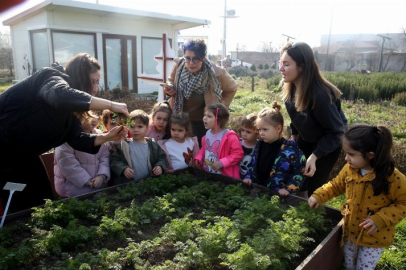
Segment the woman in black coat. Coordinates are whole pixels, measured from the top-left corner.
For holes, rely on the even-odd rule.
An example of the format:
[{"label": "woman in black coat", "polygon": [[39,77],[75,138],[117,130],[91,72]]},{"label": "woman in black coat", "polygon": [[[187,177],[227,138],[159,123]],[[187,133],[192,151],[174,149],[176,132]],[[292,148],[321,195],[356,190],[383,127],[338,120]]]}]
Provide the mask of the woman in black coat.
[{"label": "woman in black coat", "polygon": [[9,192],[2,190],[6,182],[26,183],[27,185],[23,191],[14,193],[10,208],[10,212],[20,211],[31,207],[43,204],[45,199],[52,199],[52,192],[46,171],[39,156],[43,153],[64,143],[68,142],[74,149],[92,154],[97,153],[100,147],[104,142],[118,140],[128,132],[122,127],[117,127],[105,134],[89,134],[84,132],[77,116],[86,113],[90,110],[98,110],[109,109],[114,112],[122,113],[128,116],[128,112],[126,104],[93,97],[97,91],[100,77],[100,65],[95,58],[85,53],[74,56],[67,64],[65,70],[57,62],[48,68],[42,68],[27,78],[11,87],[0,95],[0,196],[3,205],[6,204]]},{"label": "woman in black coat", "polygon": [[304,175],[307,176],[298,195],[307,198],[307,193],[311,194],[319,187],[329,180],[329,175],[341,152],[341,138],[347,126],[347,120],[341,108],[341,104],[340,100],[341,92],[338,88],[323,78],[320,72],[312,50],[308,44],[301,42],[287,43],[281,50],[280,71],[282,74],[282,92],[287,110],[291,120],[292,135],[292,139],[297,140],[298,145],[305,155],[307,159]]}]

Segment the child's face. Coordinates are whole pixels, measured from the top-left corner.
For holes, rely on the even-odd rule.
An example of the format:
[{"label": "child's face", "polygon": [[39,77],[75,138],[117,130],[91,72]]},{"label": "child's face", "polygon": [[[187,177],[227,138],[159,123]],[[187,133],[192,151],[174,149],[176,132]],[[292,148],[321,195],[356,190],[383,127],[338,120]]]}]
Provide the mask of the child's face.
[{"label": "child's face", "polygon": [[94,118],[92,118],[88,121],[86,120],[82,121],[82,127],[85,132],[90,133],[96,128],[98,123],[98,119]]},{"label": "child's face", "polygon": [[259,135],[262,140],[267,143],[271,143],[275,141],[280,138],[280,136],[282,129],[281,125],[277,125],[276,127],[265,121],[261,119],[259,119],[257,123],[257,127]]},{"label": "child's face", "polygon": [[129,126],[129,131],[134,141],[143,142],[145,142],[145,136],[147,132],[148,127],[140,121],[138,120],[133,120],[135,121],[131,121],[131,123]]},{"label": "child's face", "polygon": [[186,130],[185,128],[181,126],[176,124],[172,124],[171,127],[171,136],[175,141],[179,143],[183,143],[185,141],[186,135]]},{"label": "child's face", "polygon": [[256,143],[258,137],[258,133],[256,132],[255,128],[250,128],[243,126],[241,128],[241,138],[242,138],[244,142],[254,144],[252,143]]},{"label": "child's face", "polygon": [[107,122],[106,130],[110,130],[115,127],[121,125],[121,121],[120,117],[116,116],[118,117],[112,118]]},{"label": "child's face", "polygon": [[211,111],[207,110],[204,113],[203,122],[206,130],[207,129],[213,129],[215,128],[216,122],[215,116]]},{"label": "child's face", "polygon": [[361,152],[352,149],[349,143],[346,139],[343,139],[343,150],[344,150],[346,154],[345,156],[345,160],[352,168],[356,169],[360,169],[371,170],[372,168],[370,165],[370,159],[374,158],[374,153],[372,152],[367,153],[367,157],[365,158],[363,157]]},{"label": "child's face", "polygon": [[155,129],[159,132],[165,129],[168,123],[169,118],[168,113],[164,112],[157,112],[153,118],[153,123],[155,127]]}]

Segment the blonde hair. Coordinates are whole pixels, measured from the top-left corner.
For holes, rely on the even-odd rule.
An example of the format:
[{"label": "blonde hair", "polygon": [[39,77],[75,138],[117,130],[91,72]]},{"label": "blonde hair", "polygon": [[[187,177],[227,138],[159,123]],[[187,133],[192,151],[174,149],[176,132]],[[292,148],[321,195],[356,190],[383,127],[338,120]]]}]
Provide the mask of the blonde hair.
[{"label": "blonde hair", "polygon": [[[280,112],[282,107],[281,106],[281,105],[276,102],[272,103],[272,108],[267,107],[263,109],[258,113],[257,118],[255,122],[255,125],[257,125],[258,121],[262,120],[270,124],[275,127],[279,125],[281,125],[283,132],[284,123],[284,119],[282,113]],[[280,135],[282,136],[282,131]]]}]

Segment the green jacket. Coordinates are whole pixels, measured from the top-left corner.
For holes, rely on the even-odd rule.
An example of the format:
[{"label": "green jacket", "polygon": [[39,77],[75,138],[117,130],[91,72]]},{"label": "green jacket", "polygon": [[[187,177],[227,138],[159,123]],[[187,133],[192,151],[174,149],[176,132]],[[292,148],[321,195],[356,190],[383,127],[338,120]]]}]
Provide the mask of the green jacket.
[{"label": "green jacket", "polygon": [[[110,159],[110,163],[111,173],[113,181],[113,185],[116,185],[126,183],[133,181],[133,179],[129,179],[124,176],[124,170],[128,167],[132,168],[132,163],[130,157],[128,143],[132,141],[132,139],[127,139],[120,144],[117,144],[115,152],[111,154]],[[152,169],[157,166],[160,166],[165,173],[166,169],[166,155],[164,151],[155,141],[153,138],[145,137],[147,142],[149,151],[148,162],[149,176],[153,176]]]}]

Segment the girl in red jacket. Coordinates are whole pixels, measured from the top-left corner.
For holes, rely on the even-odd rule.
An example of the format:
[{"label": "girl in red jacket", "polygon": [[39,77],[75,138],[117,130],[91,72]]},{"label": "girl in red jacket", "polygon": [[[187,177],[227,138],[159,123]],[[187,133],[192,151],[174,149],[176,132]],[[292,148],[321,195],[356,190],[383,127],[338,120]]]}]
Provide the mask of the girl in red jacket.
[{"label": "girl in red jacket", "polygon": [[204,126],[208,130],[202,140],[202,147],[194,159],[197,166],[202,168],[207,172],[220,174],[239,179],[239,168],[238,164],[244,154],[237,134],[233,131],[226,128],[227,123],[229,119],[229,112],[225,106],[219,102],[208,106],[206,106],[203,119]]}]

